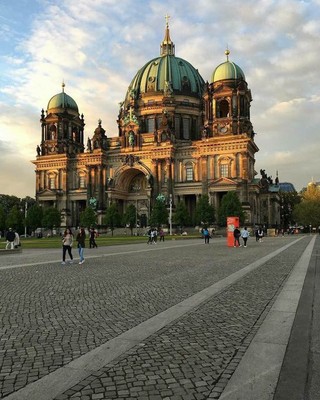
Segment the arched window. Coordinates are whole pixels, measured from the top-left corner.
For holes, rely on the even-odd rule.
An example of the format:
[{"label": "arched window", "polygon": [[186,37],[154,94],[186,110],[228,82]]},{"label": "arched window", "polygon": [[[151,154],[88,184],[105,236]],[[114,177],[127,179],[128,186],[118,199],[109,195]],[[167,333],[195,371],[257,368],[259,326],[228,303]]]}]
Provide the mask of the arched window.
[{"label": "arched window", "polygon": [[220,117],[223,118],[228,117],[229,115],[229,104],[227,100],[223,100],[219,103],[220,107]]}]

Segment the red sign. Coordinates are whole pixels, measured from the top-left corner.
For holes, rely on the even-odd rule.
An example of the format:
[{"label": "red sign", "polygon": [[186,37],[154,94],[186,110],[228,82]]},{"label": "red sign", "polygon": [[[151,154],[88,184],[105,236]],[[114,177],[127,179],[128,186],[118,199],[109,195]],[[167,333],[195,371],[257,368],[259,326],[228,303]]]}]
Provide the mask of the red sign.
[{"label": "red sign", "polygon": [[239,217],[227,217],[227,246],[232,247],[234,246],[234,239],[233,232],[235,228],[239,228]]}]

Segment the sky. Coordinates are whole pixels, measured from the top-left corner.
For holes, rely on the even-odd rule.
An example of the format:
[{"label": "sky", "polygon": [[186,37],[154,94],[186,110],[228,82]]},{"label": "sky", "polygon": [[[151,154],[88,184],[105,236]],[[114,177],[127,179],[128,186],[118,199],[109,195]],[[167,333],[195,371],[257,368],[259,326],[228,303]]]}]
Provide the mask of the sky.
[{"label": "sky", "polygon": [[74,99],[85,118],[85,142],[91,138],[100,118],[108,137],[117,136],[118,131],[116,122],[120,103],[124,100],[127,89],[136,72],[146,63],[159,55],[165,29],[165,15],[169,15],[170,36],[175,45],[175,56],[188,60],[198,70],[205,81],[210,81],[214,69],[226,60],[225,51],[228,46],[230,53],[229,59],[241,67],[252,93],[251,118],[256,135],[255,141],[260,150],[256,155],[255,169],[259,178],[261,169],[265,169],[268,176],[276,177],[278,170],[279,182],[292,182],[298,192],[311,181],[320,181],[320,81],[319,77],[320,49],[320,0],[222,0],[92,0],[0,0],[0,193],[22,197],[35,197],[35,167],[30,161],[36,159],[36,147],[41,141],[40,110],[46,110],[51,97],[62,91],[62,81],[65,85],[65,92]]}]

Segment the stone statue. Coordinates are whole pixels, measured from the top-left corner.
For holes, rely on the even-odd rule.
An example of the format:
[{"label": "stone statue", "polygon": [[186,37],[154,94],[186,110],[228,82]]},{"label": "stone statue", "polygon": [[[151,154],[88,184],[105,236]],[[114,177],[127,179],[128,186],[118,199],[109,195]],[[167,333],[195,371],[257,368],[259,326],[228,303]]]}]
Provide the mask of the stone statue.
[{"label": "stone statue", "polygon": [[90,151],[92,150],[92,147],[90,138],[88,138],[87,143],[87,150]]},{"label": "stone statue", "polygon": [[132,131],[130,131],[129,136],[129,144],[130,146],[134,146],[134,132]]},{"label": "stone statue", "polygon": [[37,145],[36,152],[37,150],[37,155],[40,156],[41,154],[41,150],[39,145]]}]

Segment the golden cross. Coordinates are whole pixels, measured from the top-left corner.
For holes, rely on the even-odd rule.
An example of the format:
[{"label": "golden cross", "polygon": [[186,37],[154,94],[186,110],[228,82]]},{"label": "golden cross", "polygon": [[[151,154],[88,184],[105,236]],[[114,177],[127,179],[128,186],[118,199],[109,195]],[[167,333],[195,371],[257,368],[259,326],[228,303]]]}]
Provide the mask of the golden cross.
[{"label": "golden cross", "polygon": [[165,17],[166,21],[166,25],[168,26],[170,16],[169,16],[167,13]]}]

